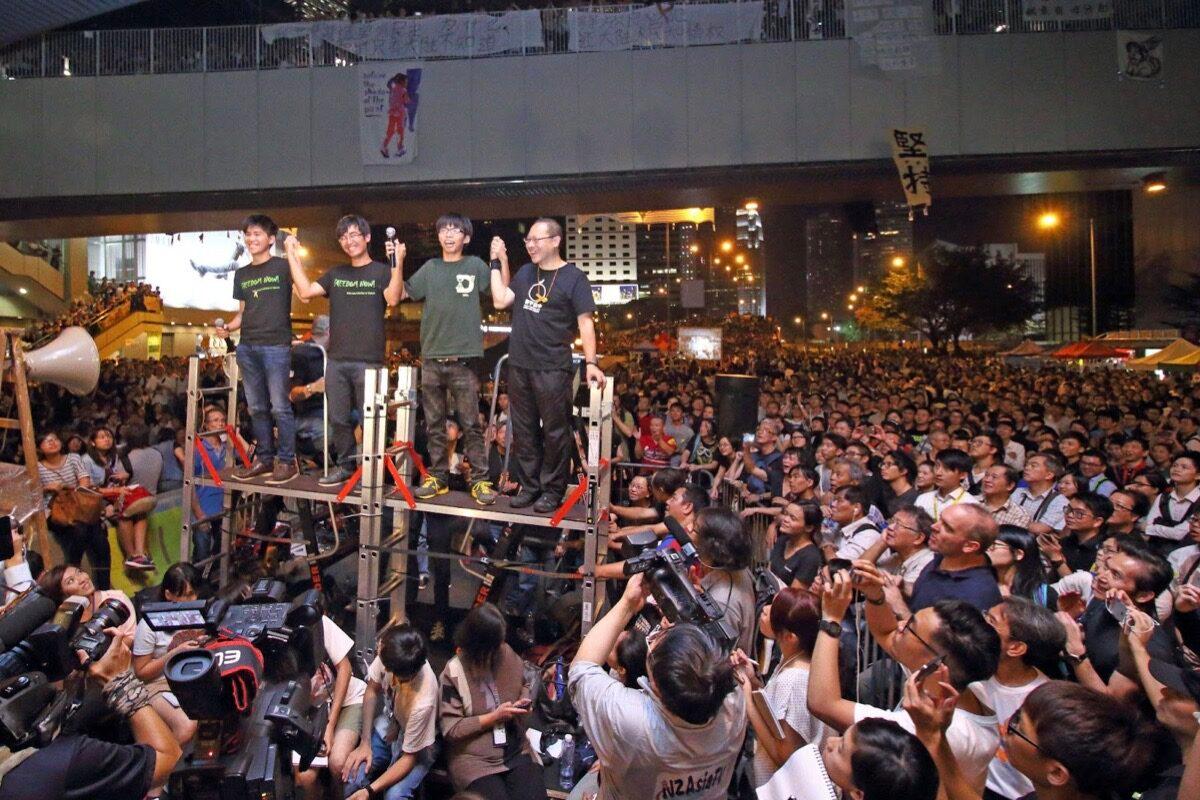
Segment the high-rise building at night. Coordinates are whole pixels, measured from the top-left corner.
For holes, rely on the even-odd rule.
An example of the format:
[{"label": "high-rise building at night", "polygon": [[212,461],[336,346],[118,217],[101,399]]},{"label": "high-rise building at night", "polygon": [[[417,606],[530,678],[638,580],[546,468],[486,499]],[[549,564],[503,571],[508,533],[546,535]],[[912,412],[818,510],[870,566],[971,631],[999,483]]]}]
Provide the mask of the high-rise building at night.
[{"label": "high-rise building at night", "polygon": [[808,314],[809,319],[816,320],[822,312],[828,312],[832,318],[842,318],[849,315],[845,310],[845,299],[855,286],[852,265],[852,242],[850,226],[841,208],[831,208],[818,211],[805,219]]},{"label": "high-rise building at night", "polygon": [[853,248],[853,284],[877,284],[896,259],[911,260],[913,252],[913,226],[908,217],[908,205],[899,201],[875,201],[874,206],[874,223],[868,230],[854,233],[852,238]]},{"label": "high-rise building at night", "polygon": [[567,216],[566,221],[566,259],[576,264],[587,276],[591,283],[637,283],[638,276],[637,242],[634,229],[635,223],[629,214],[596,214],[591,215]]}]

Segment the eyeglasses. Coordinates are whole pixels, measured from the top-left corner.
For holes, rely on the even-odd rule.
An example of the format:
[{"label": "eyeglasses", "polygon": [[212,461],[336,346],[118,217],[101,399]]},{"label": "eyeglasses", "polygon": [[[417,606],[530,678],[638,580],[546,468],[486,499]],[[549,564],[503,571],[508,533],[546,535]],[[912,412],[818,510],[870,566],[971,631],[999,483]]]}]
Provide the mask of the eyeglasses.
[{"label": "eyeglasses", "polygon": [[363,240],[365,238],[363,234],[359,232],[349,232],[337,238],[339,242],[343,242]]},{"label": "eyeglasses", "polygon": [[1069,507],[1064,513],[1064,516],[1078,517],[1091,516],[1091,512],[1089,510],[1082,508]]},{"label": "eyeglasses", "polygon": [[1028,736],[1020,730],[1019,725],[1021,715],[1018,711],[1009,718],[1006,728],[1006,734],[1019,738],[1033,747],[1041,754],[1047,755],[1041,747]]},{"label": "eyeglasses", "polygon": [[897,519],[893,518],[887,521],[887,528],[893,529],[906,530],[912,533],[916,534],[920,532],[917,528],[900,523]]},{"label": "eyeglasses", "polygon": [[438,233],[461,234],[465,233],[463,229],[456,226],[448,225],[438,229]]},{"label": "eyeglasses", "polygon": [[[1116,509],[1123,511],[1127,513],[1131,513],[1135,510],[1133,506],[1128,506],[1114,502],[1110,501],[1112,506]],[[1200,518],[1195,518],[1199,520]]]},{"label": "eyeglasses", "polygon": [[915,617],[908,617],[902,624],[901,631],[906,634],[910,634],[931,653],[936,657],[942,657],[940,653],[917,633],[913,622]]},{"label": "eyeglasses", "polygon": [[543,236],[541,237],[525,237],[523,241],[527,246],[536,242],[554,238],[558,238],[555,236]]}]

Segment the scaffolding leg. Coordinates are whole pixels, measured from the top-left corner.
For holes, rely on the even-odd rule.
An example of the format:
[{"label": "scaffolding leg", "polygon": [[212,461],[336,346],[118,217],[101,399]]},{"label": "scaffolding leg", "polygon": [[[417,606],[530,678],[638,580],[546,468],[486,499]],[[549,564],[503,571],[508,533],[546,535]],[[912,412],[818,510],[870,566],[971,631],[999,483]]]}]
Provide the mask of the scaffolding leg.
[{"label": "scaffolding leg", "polygon": [[375,657],[379,598],[381,524],[383,509],[384,460],[386,447],[388,372],[386,368],[369,368],[365,372],[362,449],[362,477],[360,489],[360,546],[358,570],[358,593],[356,603],[356,654],[362,663],[369,664]]}]

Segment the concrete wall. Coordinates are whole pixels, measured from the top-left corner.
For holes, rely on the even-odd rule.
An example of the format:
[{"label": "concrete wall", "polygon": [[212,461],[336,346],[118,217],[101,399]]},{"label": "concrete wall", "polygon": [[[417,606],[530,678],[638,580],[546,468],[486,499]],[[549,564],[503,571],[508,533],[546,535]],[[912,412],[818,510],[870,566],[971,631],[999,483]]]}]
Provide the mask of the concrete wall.
[{"label": "concrete wall", "polygon": [[1187,274],[1200,274],[1200,186],[1172,186],[1161,195],[1149,196],[1139,192],[1133,193],[1134,243],[1134,268],[1136,287],[1136,309],[1138,326],[1145,328],[1165,327],[1180,318],[1180,314],[1165,303],[1167,284],[1187,285]]},{"label": "concrete wall", "polygon": [[857,65],[850,41],[818,41],[432,62],[424,64],[418,157],[410,166],[365,167],[360,163],[355,68],[325,68],[223,73],[0,81],[0,197],[184,192],[492,178],[728,165],[876,159],[891,155],[885,133],[893,125],[926,125],[934,155],[953,155],[1185,147],[1200,145],[1200,83],[1194,80],[1200,60],[1200,30],[1164,31],[1168,65],[1162,86],[1118,80],[1112,32],[937,37],[943,68],[939,77],[890,78]]}]

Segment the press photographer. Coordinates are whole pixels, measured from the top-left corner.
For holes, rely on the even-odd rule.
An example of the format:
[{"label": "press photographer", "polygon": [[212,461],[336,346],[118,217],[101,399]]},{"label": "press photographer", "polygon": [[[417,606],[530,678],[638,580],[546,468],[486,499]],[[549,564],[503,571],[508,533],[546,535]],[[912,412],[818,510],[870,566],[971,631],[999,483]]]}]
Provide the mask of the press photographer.
[{"label": "press photographer", "polygon": [[[30,747],[14,752],[0,749],[0,800],[45,800],[83,798],[90,800],[125,800],[144,796],[154,787],[164,784],[180,756],[180,749],[169,728],[149,704],[149,694],[132,672],[130,651],[113,627],[103,631],[112,642],[103,657],[87,666],[88,680],[101,687],[107,707],[128,722],[135,743],[130,745],[116,744],[80,734],[63,735],[41,748]],[[8,727],[9,704],[35,677],[25,674],[0,684],[0,713]]]}]

